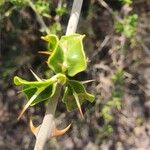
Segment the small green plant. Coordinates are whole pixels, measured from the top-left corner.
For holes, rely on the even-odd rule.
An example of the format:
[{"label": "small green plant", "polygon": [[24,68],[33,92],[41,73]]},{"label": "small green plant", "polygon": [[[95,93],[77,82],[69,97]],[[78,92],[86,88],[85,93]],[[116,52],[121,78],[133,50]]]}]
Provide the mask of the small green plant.
[{"label": "small green plant", "polygon": [[62,30],[61,24],[59,22],[55,22],[51,27],[50,25],[50,31],[52,34],[56,34]]},{"label": "small green plant", "polygon": [[[3,14],[1,15],[0,16],[0,22],[3,18],[8,17],[10,17],[11,18],[14,11],[17,11],[22,9],[26,7],[31,7],[34,12],[35,12],[37,21],[38,21],[41,27],[40,31],[45,33],[58,34],[62,29],[61,25],[58,18],[64,15],[67,11],[66,7],[66,3],[64,1],[55,8],[53,8],[52,1],[36,0],[38,1],[26,0],[20,0],[2,1],[4,0],[0,1],[0,14]],[[52,20],[50,26],[45,24],[46,23],[42,20],[47,19]],[[52,17],[52,12],[53,10],[56,14],[53,16]]]},{"label": "small green plant", "polygon": [[[37,13],[38,13],[42,16],[46,17],[50,17],[49,14],[50,14],[49,3],[45,1],[41,0],[38,0],[34,2],[34,6],[36,9]],[[28,0],[11,0],[10,3],[12,3],[16,8],[20,7],[21,8],[25,6],[28,6],[30,1],[32,4],[32,1]]]},{"label": "small green plant", "polygon": [[22,6],[26,4],[26,0],[25,1],[21,0],[11,0],[11,3],[16,6],[18,7]]},{"label": "small green plant", "polygon": [[116,21],[115,24],[115,28],[116,32],[121,33],[123,33],[125,36],[126,37],[130,39],[131,38],[135,35],[137,28],[138,18],[137,14],[133,14],[128,16],[127,16],[121,21]]},{"label": "small green plant", "polygon": [[111,114],[112,109],[116,109],[120,110],[121,108],[122,103],[123,91],[122,86],[123,88],[124,82],[124,71],[122,69],[118,69],[114,74],[112,77],[112,81],[114,86],[112,92],[112,96],[111,100],[110,100],[104,104],[104,106],[102,108],[102,115],[104,119],[106,124],[108,124],[113,118],[113,116]]},{"label": "small green plant", "polygon": [[[41,38],[47,42],[47,49],[49,50],[44,53],[49,55],[47,62],[47,64],[52,73],[49,79],[44,79],[39,77],[31,70],[32,73],[36,80],[37,81],[28,81],[21,78],[17,76],[14,77],[14,84],[22,86],[22,92],[27,96],[27,102],[20,114],[18,118],[20,118],[29,106],[33,106],[41,102],[46,102],[46,110],[45,115],[42,122],[39,126],[35,128],[31,119],[30,123],[31,132],[32,131],[36,137],[36,141],[34,149],[37,150],[43,150],[46,142],[53,136],[59,136],[64,134],[70,127],[70,125],[62,130],[58,130],[55,126],[54,116],[58,102],[58,100],[61,96],[61,91],[63,91],[62,101],[64,102],[68,111],[72,111],[78,108],[82,117],[83,117],[81,106],[87,99],[90,103],[94,101],[94,95],[87,92],[82,82],[69,78],[87,69],[87,60],[84,51],[83,45],[83,41],[84,35],[75,34],[78,22],[82,4],[82,0],[74,0],[71,13],[66,32],[66,35],[61,37],[60,39],[54,34],[50,34],[51,32],[40,15],[49,13],[48,9],[44,10],[49,6],[41,0],[36,1],[40,3],[33,3],[29,0],[26,0],[31,8],[33,9],[36,14],[37,19],[41,26],[48,35]],[[57,15],[57,23],[59,20],[59,15],[63,15],[64,11],[61,6],[62,3],[60,2],[56,11]]]},{"label": "small green plant", "polygon": [[62,100],[66,105],[67,111],[71,111],[77,108],[79,109],[82,116],[83,116],[82,109],[81,111],[81,106],[87,99],[89,102],[93,102],[94,98],[95,97],[87,92],[86,91],[84,85],[79,81],[69,79],[69,77],[73,77],[74,76],[80,72],[85,70],[87,67],[87,62],[83,47],[83,45],[82,41],[84,37],[84,35],[76,34],[71,34],[73,35],[62,36],[59,40],[56,35],[48,35],[42,38],[48,42],[48,50],[51,54],[48,59],[47,62],[48,66],[54,73],[54,75],[49,79],[42,79],[37,76],[32,70],[32,72],[37,81],[28,81],[21,78],[17,76],[14,77],[14,82],[16,85],[20,85],[23,87],[22,92],[26,95],[27,99],[27,103],[23,109],[19,117],[20,118],[25,111],[29,106],[33,106],[39,103],[45,101],[43,102],[51,101],[51,98],[54,94],[56,90],[56,86],[60,84],[64,86],[64,94]]},{"label": "small green plant", "polygon": [[49,3],[46,1],[41,0],[37,0],[34,4],[36,8],[36,9],[40,15],[46,17],[50,17],[49,13],[50,15]]}]

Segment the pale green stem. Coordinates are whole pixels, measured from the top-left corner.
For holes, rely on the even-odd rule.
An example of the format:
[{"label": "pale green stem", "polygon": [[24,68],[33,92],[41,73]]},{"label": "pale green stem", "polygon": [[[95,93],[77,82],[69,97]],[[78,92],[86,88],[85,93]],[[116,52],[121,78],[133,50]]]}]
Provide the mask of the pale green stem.
[{"label": "pale green stem", "polygon": [[54,95],[49,101],[46,111],[43,121],[38,134],[37,137],[35,146],[34,150],[43,150],[46,142],[47,141],[49,136],[51,136],[51,133],[53,132],[51,132],[54,126],[54,116],[58,101],[59,96],[60,98],[61,89],[61,85],[58,84],[56,88],[56,91]]}]

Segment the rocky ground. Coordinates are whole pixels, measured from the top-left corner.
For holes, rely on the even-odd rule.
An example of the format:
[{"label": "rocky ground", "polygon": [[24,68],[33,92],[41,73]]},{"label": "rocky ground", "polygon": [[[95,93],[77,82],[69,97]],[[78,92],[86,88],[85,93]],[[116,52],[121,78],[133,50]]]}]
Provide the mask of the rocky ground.
[{"label": "rocky ground", "polygon": [[[63,150],[150,150],[150,38],[149,40],[150,32],[150,5],[149,1],[135,3],[133,7],[134,11],[139,15],[138,32],[137,30],[136,40],[138,41],[134,47],[127,50],[126,55],[122,55],[115,50],[116,43],[120,40],[120,36],[114,33],[112,15],[98,3],[92,5],[89,16],[80,20],[78,32],[83,33],[87,33],[87,37],[85,40],[85,48],[90,61],[88,71],[76,77],[83,80],[86,79],[95,79],[96,81],[87,85],[87,88],[93,92],[96,96],[94,104],[84,104],[87,105],[82,107],[85,115],[85,120],[82,120],[77,111],[69,113],[65,111],[64,105],[58,107],[58,111],[56,114],[56,122],[60,128],[73,121],[72,129],[65,136],[57,138],[53,138],[47,145],[46,149]],[[43,115],[44,115],[44,109],[43,105],[39,105],[34,108],[29,109],[19,122],[17,119],[18,115],[24,103],[24,97],[16,92],[20,89],[12,84],[12,79],[15,74],[20,74],[28,77],[29,72],[25,67],[29,68],[35,64],[34,68],[36,68],[36,63],[30,60],[35,57],[33,52],[29,57],[22,57],[21,65],[16,69],[10,70],[7,76],[0,78],[0,150],[32,150],[35,142],[35,138],[30,131],[28,124],[29,124],[29,117],[34,115],[35,124],[40,123]],[[125,71],[124,81],[125,81],[123,88],[124,94],[122,98],[122,105],[121,110],[112,110],[113,120],[109,123],[113,128],[113,133],[103,128],[104,121],[100,113],[103,101],[107,101],[111,97],[112,83],[111,79],[112,75],[118,67],[122,67]],[[0,61],[1,68],[6,64],[4,59],[9,53],[1,51],[1,55],[2,61]],[[28,49],[36,48],[36,46],[27,46],[25,42],[23,50],[23,56],[25,56],[24,53],[28,55]],[[34,33],[34,36],[30,36],[30,40],[37,42],[38,34]],[[110,3],[109,6],[114,10],[122,9],[118,6]],[[33,34],[29,30],[28,33],[24,32],[23,37],[26,38],[26,34]],[[28,42],[27,40],[20,38],[21,41]],[[7,34],[6,34],[1,37],[4,39]],[[2,45],[8,45],[5,41]],[[7,42],[12,42],[8,40]]]}]

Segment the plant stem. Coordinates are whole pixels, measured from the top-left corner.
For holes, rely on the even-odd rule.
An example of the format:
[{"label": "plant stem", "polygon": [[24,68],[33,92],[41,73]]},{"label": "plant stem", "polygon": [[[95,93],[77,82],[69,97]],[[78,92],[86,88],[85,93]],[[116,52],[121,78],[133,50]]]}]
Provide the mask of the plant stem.
[{"label": "plant stem", "polygon": [[35,6],[31,0],[25,0],[30,4],[28,5],[32,8],[36,15],[37,20],[39,23],[42,29],[48,34],[50,34],[50,32],[44,21],[38,12]]},{"label": "plant stem", "polygon": [[77,28],[78,23],[80,15],[81,8],[82,6],[83,0],[74,0],[71,13],[68,24],[66,32],[66,35],[75,33]]},{"label": "plant stem", "polygon": [[[57,107],[58,99],[60,96],[61,91],[62,87],[60,84],[58,84],[56,90],[55,94],[54,95],[51,100],[50,100],[48,105],[46,109],[46,113],[44,117],[43,121],[38,134],[37,136],[34,150],[43,150],[46,142],[51,135],[50,134],[52,133],[52,129],[53,129],[55,125],[54,122],[54,118],[56,107]],[[77,26],[79,18],[82,5],[83,1],[84,0],[74,0],[71,13],[68,24],[67,28],[66,35],[75,33],[76,31]]]},{"label": "plant stem", "polygon": [[38,134],[37,137],[34,150],[43,150],[44,148],[44,146],[48,138],[49,137],[54,126],[54,117],[56,108],[57,106],[59,96],[60,98],[61,89],[61,85],[58,84],[56,88],[56,91],[54,95],[51,99],[48,104],[44,118]]}]

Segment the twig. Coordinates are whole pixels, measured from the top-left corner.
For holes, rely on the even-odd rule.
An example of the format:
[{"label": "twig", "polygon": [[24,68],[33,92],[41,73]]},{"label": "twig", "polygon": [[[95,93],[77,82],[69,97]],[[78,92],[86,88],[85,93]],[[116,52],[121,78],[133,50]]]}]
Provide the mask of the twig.
[{"label": "twig", "polygon": [[138,42],[146,53],[148,55],[150,55],[150,52],[148,47],[143,43],[142,38],[141,40],[138,36],[137,39]]},{"label": "twig", "polygon": [[29,4],[31,8],[32,8],[36,15],[37,19],[37,20],[41,26],[42,29],[48,34],[50,34],[50,32],[48,28],[42,18],[39,14],[35,6],[32,2],[31,0],[26,0]]},{"label": "twig", "polygon": [[[56,92],[52,98],[49,102],[49,103],[46,109],[46,113],[45,115],[41,126],[39,132],[37,136],[34,150],[43,150],[44,148],[44,146],[50,135],[48,134],[51,134],[55,124],[54,123],[54,117],[56,108],[58,101],[58,99],[60,96],[62,86],[60,85],[58,85],[56,91]],[[70,18],[68,24],[67,28],[66,35],[71,34],[76,32],[77,25],[78,23],[80,13],[83,0],[74,0],[74,1]]]},{"label": "twig", "polygon": [[95,59],[95,55],[96,57],[97,55],[108,43],[110,39],[110,36],[106,36],[105,38],[96,52],[95,51],[90,59],[91,61],[94,57]]},{"label": "twig", "polygon": [[107,11],[108,9],[108,11],[114,18],[115,19],[120,22],[122,22],[122,20],[118,15],[114,14],[114,12],[112,8],[110,7],[109,6],[104,0],[97,0],[101,6],[102,5]]},{"label": "twig", "polygon": [[113,11],[104,0],[98,0],[99,3],[105,8],[109,11],[109,13],[113,14]]}]

